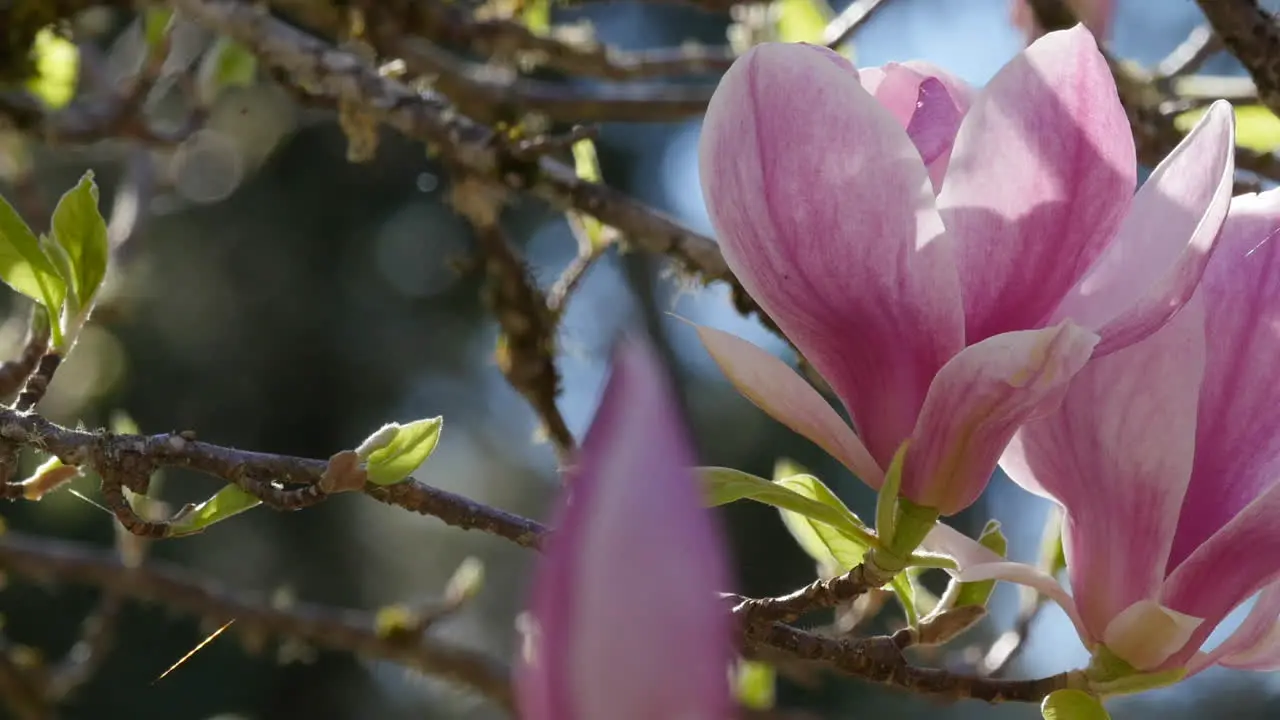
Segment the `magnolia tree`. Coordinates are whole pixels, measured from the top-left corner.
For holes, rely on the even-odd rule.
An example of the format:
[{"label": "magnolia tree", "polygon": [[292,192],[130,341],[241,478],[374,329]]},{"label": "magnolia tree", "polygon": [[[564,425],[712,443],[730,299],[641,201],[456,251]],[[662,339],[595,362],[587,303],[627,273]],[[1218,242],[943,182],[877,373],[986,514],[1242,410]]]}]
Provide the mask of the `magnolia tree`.
[{"label": "magnolia tree", "polygon": [[[561,495],[546,526],[410,477],[441,443],[442,418],[390,424],[321,460],[202,443],[190,431],[156,435],[54,424],[38,406],[93,319],[108,277],[131,270],[124,253],[143,203],[119,189],[108,220],[91,169],[44,214],[23,190],[39,162],[14,170],[0,213],[0,278],[30,306],[26,345],[0,372],[0,390],[15,400],[0,411],[0,492],[13,503],[40,501],[88,475],[120,530],[112,553],[11,530],[0,536],[0,566],[9,576],[96,586],[110,608],[132,598],[268,634],[397,664],[468,688],[512,715],[533,720],[791,717],[773,703],[772,672],[797,663],[931,697],[1034,704],[1046,718],[1103,719],[1106,699],[1169,686],[1216,666],[1263,671],[1280,667],[1280,218],[1271,110],[1280,110],[1279,26],[1251,0],[1200,0],[1206,23],[1154,70],[1119,61],[1108,52],[1112,2],[1016,1],[1009,16],[1029,44],[980,88],[922,60],[859,67],[847,52],[858,28],[887,2],[857,0],[837,15],[819,1],[755,5],[723,0],[686,0],[709,13],[733,12],[730,46],[626,54],[562,31],[549,4],[196,0],[132,3],[16,1],[0,8],[7,39],[0,107],[13,157],[42,144],[174,146],[198,132],[228,85],[274,83],[303,104],[336,111],[353,163],[375,158],[382,126],[425,146],[451,180],[451,205],[472,231],[501,333],[500,369],[536,412],[560,460]],[[369,613],[248,600],[145,557],[152,541],[235,530],[215,523],[257,506],[295,511],[350,492],[526,547],[534,572],[513,658],[492,657],[435,635],[431,624],[485,590],[467,566],[431,608]],[[820,478],[782,462],[775,478],[700,463],[662,352],[638,329],[615,342],[606,386],[588,430],[578,439],[559,409],[556,334],[564,306],[591,265],[617,248],[666,256],[682,275],[730,287],[737,311],[756,318],[796,351],[797,366],[722,329],[695,327],[706,354],[745,397],[785,427],[808,439],[878,494],[874,517],[860,518]],[[714,240],[601,183],[592,123],[702,117],[697,164]],[[771,505],[820,572],[814,582],[774,598],[739,595],[717,507],[737,500]],[[0,696],[13,718],[51,718],[110,652],[112,610],[61,660],[0,643]],[[949,523],[982,496],[997,469],[1058,508],[1041,563],[1023,564],[994,520],[972,538]],[[525,194],[567,214],[579,255],[549,288],[540,287],[501,224],[505,206]],[[1042,600],[1064,610],[1090,660],[1070,672],[1025,680],[1001,677]],[[1038,597],[1015,630],[967,664],[953,657],[1002,580]],[[206,500],[167,512],[150,480],[165,467],[192,468],[224,484]],[[127,27],[136,51],[122,79],[106,83],[95,29]],[[1195,74],[1203,61],[1228,49],[1252,76],[1244,92]],[[153,96],[177,88],[188,114],[179,123],[159,123]],[[614,83],[607,93],[536,75],[542,70]],[[701,73],[718,80],[677,91],[653,79]],[[1252,599],[1222,642],[1208,636]],[[812,616],[833,609],[844,619],[828,628]],[[945,593],[929,593],[927,575],[946,577]],[[20,471],[23,448],[40,460],[31,472]],[[873,618],[891,634],[861,632]]]}]

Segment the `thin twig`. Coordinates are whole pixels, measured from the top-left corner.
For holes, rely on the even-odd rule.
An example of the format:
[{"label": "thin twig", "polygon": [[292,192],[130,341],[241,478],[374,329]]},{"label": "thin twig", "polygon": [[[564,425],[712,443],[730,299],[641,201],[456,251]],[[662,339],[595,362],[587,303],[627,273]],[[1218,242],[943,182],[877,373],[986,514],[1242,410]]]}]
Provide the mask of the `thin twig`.
[{"label": "thin twig", "polygon": [[971,698],[993,703],[1011,701],[1038,702],[1051,692],[1072,686],[1078,682],[1072,674],[1066,673],[1033,680],[1006,680],[961,675],[938,669],[915,667],[907,662],[895,637],[882,636],[857,640],[826,638],[779,623],[769,623],[748,628],[744,631],[743,648],[748,655],[763,647],[802,659],[823,662],[848,675],[926,695],[949,699]]},{"label": "thin twig", "polygon": [[871,18],[875,12],[886,4],[884,0],[855,0],[827,25],[823,32],[823,44],[829,48],[834,48],[848,41],[857,29]]},{"label": "thin twig", "polygon": [[771,598],[741,599],[732,611],[745,626],[757,626],[773,622],[790,622],[813,610],[829,608],[852,600],[888,582],[882,573],[862,563],[837,577],[817,580],[808,585],[785,596]]},{"label": "thin twig", "polygon": [[1186,39],[1157,64],[1155,70],[1157,86],[1166,92],[1170,90],[1169,81],[1193,73],[1201,67],[1203,63],[1223,48],[1221,41],[1208,25],[1199,25],[1188,34]]},{"label": "thin twig", "polygon": [[[105,469],[104,483],[122,473],[126,477],[115,482],[138,485],[154,470],[165,467],[184,467],[234,483],[263,500],[267,506],[282,509],[295,509],[297,496],[273,486],[273,482],[306,490],[317,487],[328,461],[241,450],[192,440],[189,433],[171,433],[149,436],[96,433],[66,428],[37,415],[0,408],[0,439],[20,445],[40,448],[70,465],[92,465],[101,475]],[[366,485],[362,492],[378,501],[437,518],[450,525],[466,529],[476,529],[505,538],[523,547],[536,548],[546,528],[537,522],[484,505],[465,497],[409,479],[393,486]],[[311,492],[308,502],[323,501],[325,495]]]},{"label": "thin twig", "polygon": [[156,563],[138,568],[128,568],[112,553],[92,549],[72,543],[9,532],[0,537],[0,566],[33,579],[88,585],[132,599],[160,602],[164,606],[220,623],[235,619],[234,630],[247,634],[269,635],[299,640],[315,646],[349,652],[362,657],[392,661],[422,672],[444,677],[473,688],[509,710],[513,707],[508,671],[497,662],[477,652],[420,635],[380,632],[375,618],[370,613],[298,603],[283,608],[266,600],[234,592],[194,577],[177,567]]},{"label": "thin twig", "polygon": [[489,303],[502,331],[502,345],[498,354],[499,366],[511,386],[520,393],[534,409],[562,462],[568,463],[576,443],[557,404],[561,389],[561,379],[556,364],[556,318],[549,308],[544,294],[531,276],[529,268],[507,238],[499,223],[502,190],[473,179],[467,178],[454,184],[451,199],[453,205],[472,225],[488,276],[487,293]]},{"label": "thin twig", "polygon": [[1245,67],[1257,87],[1259,100],[1274,112],[1280,116],[1280,29],[1275,18],[1255,0],[1196,0],[1216,35],[1220,37],[1225,46]]}]

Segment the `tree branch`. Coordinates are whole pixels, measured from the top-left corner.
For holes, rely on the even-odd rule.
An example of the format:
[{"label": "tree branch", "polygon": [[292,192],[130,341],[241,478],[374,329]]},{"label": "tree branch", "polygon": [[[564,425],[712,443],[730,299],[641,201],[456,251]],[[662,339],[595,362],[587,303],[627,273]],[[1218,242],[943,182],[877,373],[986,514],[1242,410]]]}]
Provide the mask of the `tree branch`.
[{"label": "tree branch", "polygon": [[941,669],[923,668],[910,665],[902,654],[902,648],[894,637],[881,636],[857,640],[824,638],[777,622],[745,629],[744,651],[753,654],[764,648],[774,651],[781,651],[800,659],[823,662],[848,675],[918,693],[949,699],[971,698],[993,703],[1011,701],[1039,703],[1050,692],[1072,686],[1077,682],[1072,674],[1064,673],[1035,680],[1006,680],[958,675]]},{"label": "tree branch", "polygon": [[0,536],[0,567],[36,580],[86,585],[136,600],[150,601],[218,623],[235,620],[234,630],[249,635],[254,634],[296,639],[318,647],[348,652],[362,657],[392,661],[422,672],[444,677],[474,689],[508,709],[514,708],[507,668],[476,652],[416,633],[382,632],[374,616],[363,612],[298,603],[281,608],[265,599],[239,594],[194,577],[177,567],[156,563],[137,568],[126,567],[114,554],[72,543],[9,532]]},{"label": "tree branch", "polygon": [[1274,17],[1263,9],[1256,0],[1196,0],[1212,28],[1233,55],[1242,63],[1253,79],[1261,102],[1280,116],[1280,30]]}]

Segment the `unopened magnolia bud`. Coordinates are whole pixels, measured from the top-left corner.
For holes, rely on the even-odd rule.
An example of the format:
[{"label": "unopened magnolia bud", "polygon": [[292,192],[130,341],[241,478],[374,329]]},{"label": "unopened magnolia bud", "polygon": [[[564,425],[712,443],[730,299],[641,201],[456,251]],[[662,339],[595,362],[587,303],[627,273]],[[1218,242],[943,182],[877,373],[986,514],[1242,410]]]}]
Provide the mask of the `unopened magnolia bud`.
[{"label": "unopened magnolia bud", "polygon": [[58,458],[54,457],[40,466],[31,477],[21,482],[24,500],[39,500],[45,495],[61,487],[80,475],[80,467],[65,465]]}]

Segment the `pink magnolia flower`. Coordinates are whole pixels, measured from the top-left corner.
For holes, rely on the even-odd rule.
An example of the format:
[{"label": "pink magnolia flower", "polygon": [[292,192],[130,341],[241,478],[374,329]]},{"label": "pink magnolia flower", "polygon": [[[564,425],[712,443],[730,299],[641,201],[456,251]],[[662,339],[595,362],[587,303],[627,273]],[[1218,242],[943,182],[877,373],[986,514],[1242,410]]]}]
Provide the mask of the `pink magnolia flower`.
[{"label": "pink magnolia flower", "polygon": [[[1066,0],[1066,5],[1085,26],[1098,38],[1105,39],[1108,35],[1115,10],[1114,0]],[[1011,17],[1013,24],[1024,32],[1028,42],[1032,42],[1044,34],[1026,0],[1012,0]]]},{"label": "pink magnolia flower", "polygon": [[[1280,669],[1280,392],[1280,207],[1280,191],[1235,198],[1221,240],[1196,296],[1166,327],[1140,343],[1093,362],[1077,375],[1058,412],[1024,425],[1000,463],[1013,480],[1029,490],[1055,500],[1065,509],[1064,542],[1073,599],[1049,578],[1004,563],[970,566],[961,578],[1003,577],[1042,588],[1066,607],[1086,645],[1097,651],[1102,646],[1141,672],[1182,668],[1193,674],[1214,664],[1253,669]],[[1230,638],[1209,653],[1199,651],[1206,638],[1230,611],[1262,590],[1246,621]]]},{"label": "pink magnolia flower", "polygon": [[745,288],[825,379],[846,407],[859,434],[785,364],[745,341],[705,327],[699,332],[709,351],[739,389],[773,417],[817,443],[875,488],[896,450],[909,438],[901,492],[906,499],[951,515],[972,503],[985,487],[1008,440],[1023,421],[1054,409],[1071,377],[1089,360],[1139,341],[1166,323],[1195,290],[1226,214],[1232,188],[1234,123],[1229,105],[1218,102],[1135,195],[1135,149],[1111,74],[1090,33],[1080,27],[1046,35],[1009,62],[984,89],[970,93],[960,81],[920,64],[859,71],[834,52],[807,45],[763,44],[739,58],[723,78],[708,109],[700,145],[701,176],[705,199],[726,260]]},{"label": "pink magnolia flower", "polygon": [[548,540],[535,577],[531,611],[531,630],[518,674],[517,693],[522,718],[529,720],[649,720],[653,718],[700,718],[726,720],[734,716],[727,676],[732,655],[731,616],[717,593],[729,588],[726,550],[713,518],[705,508],[693,469],[694,458],[668,384],[650,348],[628,341],[619,349],[600,407],[582,445],[569,485],[570,495]]}]

